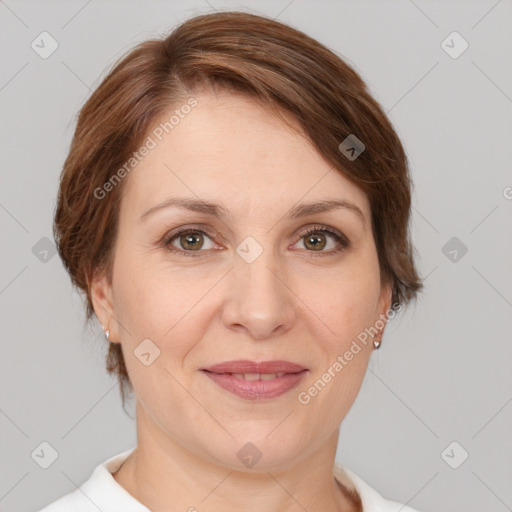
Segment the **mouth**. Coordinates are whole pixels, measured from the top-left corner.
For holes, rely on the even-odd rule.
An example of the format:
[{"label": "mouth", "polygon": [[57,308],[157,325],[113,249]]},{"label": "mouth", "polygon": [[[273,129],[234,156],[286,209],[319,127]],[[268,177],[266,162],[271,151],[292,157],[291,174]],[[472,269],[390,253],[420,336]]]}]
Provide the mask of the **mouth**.
[{"label": "mouth", "polygon": [[287,374],[284,372],[279,372],[275,373],[222,373],[217,375],[230,375],[235,378],[242,380],[248,380],[252,381],[261,380],[272,380],[276,378],[280,378]]},{"label": "mouth", "polygon": [[303,366],[286,361],[268,361],[259,363],[246,360],[237,360],[218,364],[201,370],[206,376],[223,389],[246,400],[264,400],[278,397],[286,393],[298,385],[309,371]]},{"label": "mouth", "polygon": [[259,362],[256,362],[248,360],[235,360],[221,363],[205,368],[203,370],[219,374],[227,373],[232,374],[266,374],[281,373],[286,374],[297,373],[307,369],[304,366],[284,360],[275,360]]}]

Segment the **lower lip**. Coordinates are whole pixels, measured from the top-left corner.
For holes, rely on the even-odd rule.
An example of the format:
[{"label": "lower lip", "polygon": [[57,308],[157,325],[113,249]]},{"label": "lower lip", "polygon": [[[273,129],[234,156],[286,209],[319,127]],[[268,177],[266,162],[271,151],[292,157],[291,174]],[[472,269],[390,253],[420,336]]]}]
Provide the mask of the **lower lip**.
[{"label": "lower lip", "polygon": [[298,373],[288,374],[269,380],[245,380],[236,378],[229,374],[221,374],[204,371],[202,372],[221,387],[226,390],[242,398],[249,400],[258,400],[274,398],[284,394],[298,385],[300,381],[304,378],[308,370],[304,370]]}]

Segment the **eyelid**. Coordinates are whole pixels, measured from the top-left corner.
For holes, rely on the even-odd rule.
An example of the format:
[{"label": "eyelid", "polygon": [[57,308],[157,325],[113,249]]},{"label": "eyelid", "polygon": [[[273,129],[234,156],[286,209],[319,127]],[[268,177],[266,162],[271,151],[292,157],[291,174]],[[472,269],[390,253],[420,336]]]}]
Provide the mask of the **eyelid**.
[{"label": "eyelid", "polygon": [[323,232],[337,237],[347,243],[349,242],[348,238],[340,231],[335,228],[331,227],[327,225],[319,224],[314,225],[310,226],[303,231],[301,229],[301,238],[310,233],[319,232]]},{"label": "eyelid", "polygon": [[[207,235],[215,244],[215,238],[220,238],[225,244],[225,239],[218,232],[204,225],[183,225],[165,234],[161,242],[162,246],[171,252],[182,255],[196,257],[200,256],[202,252],[207,252],[211,250],[205,250],[189,251],[172,246],[171,242],[177,237],[192,232],[197,232]],[[322,251],[300,250],[305,252],[310,253],[314,256],[326,256],[338,254],[350,247],[350,241],[343,233],[336,229],[327,225],[319,224],[314,224],[296,231],[296,236],[300,237],[293,245],[297,243],[303,238],[311,234],[320,232],[335,239],[339,247],[326,251]]]},{"label": "eyelid", "polygon": [[[172,240],[177,237],[190,232],[195,232],[202,233],[206,235],[215,243],[215,238],[219,238],[222,240],[224,240],[222,236],[217,232],[206,226],[202,225],[184,225],[177,228],[167,232],[165,234],[162,238],[160,243],[165,247],[169,248]],[[187,251],[181,250],[174,248],[178,252],[206,252],[204,251]]]},{"label": "eyelid", "polygon": [[301,232],[299,240],[313,233],[322,233],[335,239],[337,246],[336,248],[326,251],[312,251],[304,250],[304,252],[309,253],[314,256],[325,257],[338,254],[346,250],[351,247],[351,243],[347,236],[335,228],[321,224],[317,224],[310,226],[305,230]]}]

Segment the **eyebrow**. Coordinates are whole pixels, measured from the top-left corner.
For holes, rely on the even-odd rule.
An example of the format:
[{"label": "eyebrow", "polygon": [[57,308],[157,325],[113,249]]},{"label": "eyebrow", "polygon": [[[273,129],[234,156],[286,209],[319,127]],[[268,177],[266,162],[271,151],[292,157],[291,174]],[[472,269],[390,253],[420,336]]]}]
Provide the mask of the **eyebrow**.
[{"label": "eyebrow", "polygon": [[[214,216],[220,218],[228,218],[232,217],[231,212],[219,204],[214,203],[198,199],[172,197],[161,203],[150,208],[141,214],[140,221],[144,220],[153,213],[162,209],[172,207],[177,207],[184,208],[189,210]],[[296,219],[313,214],[338,209],[344,209],[353,213],[360,219],[366,228],[366,220],[363,212],[358,206],[351,202],[346,200],[321,200],[313,202],[299,204],[291,208],[285,216],[286,218]]]}]

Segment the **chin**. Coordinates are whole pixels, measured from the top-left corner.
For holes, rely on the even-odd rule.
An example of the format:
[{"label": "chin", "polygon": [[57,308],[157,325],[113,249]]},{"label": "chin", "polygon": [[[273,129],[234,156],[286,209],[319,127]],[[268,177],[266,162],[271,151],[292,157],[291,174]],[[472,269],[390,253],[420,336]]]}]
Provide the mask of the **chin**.
[{"label": "chin", "polygon": [[[232,471],[251,472],[280,471],[289,468],[292,462],[296,462],[306,455],[305,450],[308,444],[303,434],[297,437],[291,436],[290,432],[272,433],[272,429],[256,429],[252,426],[250,435],[245,428],[244,434],[229,439],[228,443],[212,445],[212,439],[208,440],[210,444],[206,448],[217,464],[221,464]],[[280,424],[273,421],[273,428]]]}]

